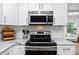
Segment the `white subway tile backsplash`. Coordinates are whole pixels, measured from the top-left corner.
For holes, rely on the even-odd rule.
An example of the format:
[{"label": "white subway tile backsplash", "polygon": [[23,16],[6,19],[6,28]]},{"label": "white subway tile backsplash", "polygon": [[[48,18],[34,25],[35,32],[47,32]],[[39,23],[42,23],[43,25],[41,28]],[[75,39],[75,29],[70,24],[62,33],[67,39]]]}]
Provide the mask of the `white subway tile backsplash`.
[{"label": "white subway tile backsplash", "polygon": [[[63,38],[64,36],[64,30],[63,26],[55,26],[57,27],[53,26],[43,26],[44,28],[43,32],[44,31],[51,31],[51,37],[54,38]],[[16,38],[19,39],[23,39],[23,34],[22,30],[25,29],[31,31],[38,31],[36,28],[36,26],[23,27],[21,26],[13,26],[14,30],[15,28],[16,34]],[[2,29],[2,26],[0,26],[0,29]],[[1,38],[1,33],[0,36]],[[12,27],[12,26],[11,25],[11,27]]]}]

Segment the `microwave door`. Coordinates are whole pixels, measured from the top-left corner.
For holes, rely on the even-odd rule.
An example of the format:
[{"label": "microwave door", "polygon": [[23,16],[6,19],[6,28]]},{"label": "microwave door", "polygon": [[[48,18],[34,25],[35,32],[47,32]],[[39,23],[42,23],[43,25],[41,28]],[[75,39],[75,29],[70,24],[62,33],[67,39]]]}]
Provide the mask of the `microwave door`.
[{"label": "microwave door", "polygon": [[33,22],[39,23],[44,22],[46,22],[46,16],[31,16],[30,21],[30,22],[34,23]]}]

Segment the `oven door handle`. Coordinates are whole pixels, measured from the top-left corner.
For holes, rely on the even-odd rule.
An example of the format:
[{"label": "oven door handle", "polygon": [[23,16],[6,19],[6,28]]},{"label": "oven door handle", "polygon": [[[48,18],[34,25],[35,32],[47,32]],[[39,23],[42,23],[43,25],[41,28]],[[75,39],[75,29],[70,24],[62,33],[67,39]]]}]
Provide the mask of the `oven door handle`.
[{"label": "oven door handle", "polygon": [[52,47],[46,46],[26,46],[24,47],[31,48],[56,48],[58,46],[50,46]]}]

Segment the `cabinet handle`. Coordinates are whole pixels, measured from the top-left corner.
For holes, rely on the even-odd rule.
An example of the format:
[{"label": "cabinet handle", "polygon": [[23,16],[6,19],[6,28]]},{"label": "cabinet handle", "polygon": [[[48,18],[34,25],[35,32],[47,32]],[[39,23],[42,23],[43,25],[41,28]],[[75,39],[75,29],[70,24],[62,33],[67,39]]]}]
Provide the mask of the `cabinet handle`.
[{"label": "cabinet handle", "polygon": [[6,23],[6,16],[4,16],[4,23]]},{"label": "cabinet handle", "polygon": [[39,5],[39,9],[42,10],[43,8],[43,6],[41,2]]},{"label": "cabinet handle", "polygon": [[43,4],[41,4],[41,9],[43,9]]}]

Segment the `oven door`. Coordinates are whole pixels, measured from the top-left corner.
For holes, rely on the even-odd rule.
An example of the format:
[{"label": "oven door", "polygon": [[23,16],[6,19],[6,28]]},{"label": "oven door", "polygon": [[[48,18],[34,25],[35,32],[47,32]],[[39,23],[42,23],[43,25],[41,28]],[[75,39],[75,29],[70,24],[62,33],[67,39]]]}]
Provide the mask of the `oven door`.
[{"label": "oven door", "polygon": [[30,42],[50,42],[51,40],[50,35],[30,35],[31,39],[30,37]]},{"label": "oven door", "polygon": [[42,46],[38,47],[36,47],[32,46],[34,47],[24,48],[26,49],[25,54],[28,55],[57,55],[57,47],[56,46],[54,47],[40,47]]}]

